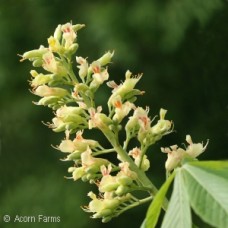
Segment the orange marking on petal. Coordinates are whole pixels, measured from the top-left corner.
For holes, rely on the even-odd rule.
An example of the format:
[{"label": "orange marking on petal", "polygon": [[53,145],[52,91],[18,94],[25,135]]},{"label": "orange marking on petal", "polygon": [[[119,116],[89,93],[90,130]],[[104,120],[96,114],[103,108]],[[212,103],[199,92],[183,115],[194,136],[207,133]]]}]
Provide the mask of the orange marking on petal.
[{"label": "orange marking on petal", "polygon": [[66,33],[68,32],[69,33],[70,32],[70,28],[68,26],[67,28],[62,31]]},{"label": "orange marking on petal", "polygon": [[118,108],[122,108],[122,104],[121,101],[116,101],[114,104],[115,107]]},{"label": "orange marking on petal", "polygon": [[144,124],[144,126],[147,126],[148,120],[149,119],[145,116],[143,116],[139,118]]},{"label": "orange marking on petal", "polygon": [[94,68],[93,66],[93,72],[96,73],[100,73],[100,67],[99,66],[95,66]]}]

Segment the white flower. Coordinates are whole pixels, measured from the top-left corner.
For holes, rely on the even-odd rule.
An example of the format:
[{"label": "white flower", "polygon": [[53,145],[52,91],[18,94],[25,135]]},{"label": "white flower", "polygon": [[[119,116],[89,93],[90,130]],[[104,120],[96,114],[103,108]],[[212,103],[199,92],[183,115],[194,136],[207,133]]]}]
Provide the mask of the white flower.
[{"label": "white flower", "polygon": [[79,69],[79,75],[81,79],[84,79],[86,76],[88,72],[88,64],[87,60],[81,57],[76,57],[76,62],[80,64],[77,66]]},{"label": "white flower", "polygon": [[160,111],[160,120],[158,120],[157,124],[152,127],[151,130],[152,134],[155,135],[161,135],[161,136],[169,133],[173,131],[169,129],[172,127],[172,122],[168,120],[165,120],[165,116],[167,112],[167,110],[161,108]]},{"label": "white flower", "polygon": [[67,23],[63,25],[62,25],[61,29],[63,33],[63,37],[65,41],[65,48],[69,48],[74,42],[76,38],[76,34],[71,23]]},{"label": "white flower", "polygon": [[[124,96],[132,92],[134,92],[134,88],[137,83],[140,79],[142,75],[139,75],[135,77],[132,77],[132,73],[129,71],[127,71],[125,75],[125,81],[121,84],[119,86],[115,86],[115,87],[112,92],[113,93],[110,97],[108,103],[109,107],[113,106],[113,102],[114,102],[116,96],[121,96],[121,98],[122,98],[126,97]],[[111,85],[112,86],[113,82]]]},{"label": "white flower", "polygon": [[[143,156],[143,160],[142,158],[141,160],[142,154],[141,148],[140,150],[138,147],[133,148],[131,151],[130,150],[128,154],[132,156],[134,158],[135,162],[135,164],[139,167],[140,165],[140,167],[143,171],[147,171],[149,169],[150,165],[150,161],[148,160],[146,155]],[[141,161],[141,165],[140,163]]]},{"label": "white flower", "polygon": [[187,135],[186,137],[186,141],[187,141],[189,145],[186,150],[186,153],[190,156],[194,158],[198,157],[199,155],[205,151],[207,146],[209,142],[208,140],[205,146],[203,146],[203,143],[193,143],[190,135]]},{"label": "white flower", "polygon": [[54,52],[61,52],[63,48],[60,43],[58,39],[57,39],[52,36],[51,35],[48,39],[49,49]]},{"label": "white flower", "polygon": [[151,121],[149,117],[148,116],[149,111],[149,107],[146,107],[146,109],[144,109],[140,107],[139,107],[135,110],[134,115],[138,120],[139,126],[140,124],[140,129],[144,131],[148,130],[150,127]]},{"label": "white flower", "polygon": [[194,144],[192,141],[191,136],[189,135],[186,136],[186,141],[187,141],[189,145],[186,150],[177,147],[179,146],[175,145],[174,145],[169,148],[161,148],[161,151],[165,153],[167,153],[168,157],[166,162],[165,165],[167,171],[171,171],[175,168],[180,165],[182,160],[186,157],[196,158],[198,156],[203,152],[204,152],[208,144],[208,141],[204,147],[202,143],[200,143]]},{"label": "white flower", "polygon": [[52,52],[48,51],[50,52],[45,53],[43,56],[43,68],[48,71],[53,73],[57,73],[58,70],[57,63],[54,56]]},{"label": "white flower", "polygon": [[91,129],[97,127],[97,125],[98,125],[100,121],[98,117],[98,114],[102,111],[102,107],[101,106],[97,107],[97,110],[93,109],[95,108],[90,108],[89,111],[90,115],[90,119],[88,125],[89,125],[89,129]]},{"label": "white flower", "polygon": [[128,102],[128,101],[123,104],[122,105],[121,97],[119,96],[117,96],[113,102],[113,103],[115,110],[115,115],[113,116],[113,120],[120,122],[121,122],[124,117],[128,115],[128,114],[131,110],[131,109],[135,108],[134,104],[130,102]]},{"label": "white flower", "polygon": [[58,148],[59,150],[65,153],[71,153],[75,151],[75,149],[76,149],[74,144],[73,141],[72,141],[68,139],[64,140],[62,140],[62,141]]},{"label": "white flower", "polygon": [[167,159],[165,165],[166,170],[170,172],[171,171],[177,167],[180,163],[186,154],[185,150],[181,149],[183,148],[178,148],[177,144],[172,146],[169,147],[171,148],[161,148],[161,151],[165,153],[167,153]]},{"label": "white flower", "polygon": [[103,83],[104,81],[108,80],[109,76],[109,74],[107,70],[107,69],[104,70],[98,73],[94,73],[92,76],[94,80],[93,81],[93,82],[95,85],[99,85]]}]

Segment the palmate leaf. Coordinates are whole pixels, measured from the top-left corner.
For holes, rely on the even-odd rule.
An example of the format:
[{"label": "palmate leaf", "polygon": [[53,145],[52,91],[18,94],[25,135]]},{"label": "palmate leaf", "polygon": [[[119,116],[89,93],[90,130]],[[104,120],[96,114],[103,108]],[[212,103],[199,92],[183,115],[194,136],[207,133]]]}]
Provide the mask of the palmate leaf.
[{"label": "palmate leaf", "polygon": [[182,167],[182,172],[184,176],[185,180],[185,184],[189,197],[191,206],[198,215],[206,222],[215,227],[224,228],[228,228],[228,180],[227,176],[228,168],[228,162],[214,162],[193,162],[186,164]]},{"label": "palmate leaf", "polygon": [[169,204],[168,209],[166,213],[162,224],[162,228],[191,228],[192,226],[191,216],[190,205],[187,192],[185,187],[182,170],[181,168],[180,168],[176,170],[176,174],[174,182],[174,187]]},{"label": "palmate leaf", "polygon": [[175,175],[174,187],[168,208],[162,224],[162,228],[186,228],[195,227],[191,220],[190,205],[199,217],[207,223],[215,227],[224,228],[228,227],[228,161],[194,161],[184,164],[181,168],[177,168],[170,178],[165,182],[158,192],[148,210],[146,218],[140,228],[152,228],[156,226],[161,210],[162,204],[168,189]]},{"label": "palmate leaf", "polygon": [[156,225],[161,211],[162,205],[165,199],[165,196],[168,190],[170,185],[172,182],[175,175],[175,173],[174,171],[170,177],[169,175],[169,177],[159,190],[151,204],[148,209],[146,217],[144,221],[141,226],[141,228],[154,228]]},{"label": "palmate leaf", "polygon": [[213,173],[215,175],[217,175],[224,178],[228,180],[228,161],[194,161],[189,163],[189,165],[196,167],[198,167],[204,169],[205,171]]}]

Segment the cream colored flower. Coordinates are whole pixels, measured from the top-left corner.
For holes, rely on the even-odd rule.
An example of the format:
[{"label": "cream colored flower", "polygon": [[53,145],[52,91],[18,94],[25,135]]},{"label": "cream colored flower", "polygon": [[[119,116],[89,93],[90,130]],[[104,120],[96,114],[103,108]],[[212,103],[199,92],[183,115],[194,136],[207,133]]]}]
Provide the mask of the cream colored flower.
[{"label": "cream colored flower", "polygon": [[186,154],[185,150],[181,149],[183,148],[178,148],[177,144],[172,146],[169,147],[171,148],[161,148],[161,151],[165,153],[167,153],[167,159],[165,165],[166,170],[170,172],[171,171],[176,168],[176,167],[180,165],[180,163],[185,156]]},{"label": "cream colored flower", "polygon": [[65,48],[69,48],[74,42],[76,38],[77,37],[75,32],[71,23],[67,23],[63,25],[62,24],[61,29],[63,33],[63,36],[62,34],[64,41],[65,39]]},{"label": "cream colored flower", "polygon": [[190,156],[194,158],[198,157],[199,155],[205,151],[209,142],[208,140],[205,146],[203,146],[203,143],[193,143],[190,135],[187,135],[186,138],[186,140],[188,143],[189,144],[186,150],[186,153]]}]

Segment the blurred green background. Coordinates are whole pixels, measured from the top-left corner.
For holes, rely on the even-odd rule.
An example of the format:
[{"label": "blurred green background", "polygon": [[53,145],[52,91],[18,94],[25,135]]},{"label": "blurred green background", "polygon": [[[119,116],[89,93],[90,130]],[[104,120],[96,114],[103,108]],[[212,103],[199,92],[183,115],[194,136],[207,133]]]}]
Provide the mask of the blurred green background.
[{"label": "blurred green background", "polygon": [[[159,187],[165,176],[164,163],[166,156],[160,152],[160,147],[184,142],[186,134],[191,134],[195,142],[210,140],[207,151],[201,155],[200,159],[226,159],[228,142],[228,103],[227,80],[228,64],[228,2],[224,0],[122,0],[96,1],[76,0],[49,0],[0,0],[0,6],[0,128],[0,227],[75,227],[79,228],[100,227],[139,227],[144,217],[148,205],[139,207],[128,212],[107,224],[103,224],[98,220],[91,220],[88,214],[80,210],[80,205],[85,205],[90,201],[86,195],[92,186],[86,183],[76,182],[62,178],[67,175],[67,168],[71,165],[58,160],[64,156],[49,145],[58,145],[64,134],[56,134],[42,124],[41,119],[45,122],[50,121],[52,117],[52,112],[46,108],[32,105],[32,101],[38,100],[28,90],[29,73],[31,66],[29,62],[20,63],[17,54],[21,54],[28,50],[38,48],[40,44],[47,45],[47,39],[53,32],[56,26],[72,20],[73,23],[84,23],[87,27],[78,33],[78,41],[80,45],[77,55],[88,57],[90,61],[99,57],[107,50],[115,50],[115,56],[110,67],[111,79],[120,82],[128,68],[135,74],[143,72],[144,75],[137,88],[146,91],[145,95],[139,98],[137,104],[143,106],[150,105],[150,113],[152,117],[159,112],[160,106],[168,110],[168,119],[174,120],[176,132],[166,137],[150,149],[151,167],[148,173]],[[24,223],[4,223],[2,217],[5,213],[13,217],[17,215],[38,215],[61,216],[61,223],[46,224]],[[110,91],[102,90],[99,99],[105,104]],[[199,227],[209,227],[202,223]]]}]

